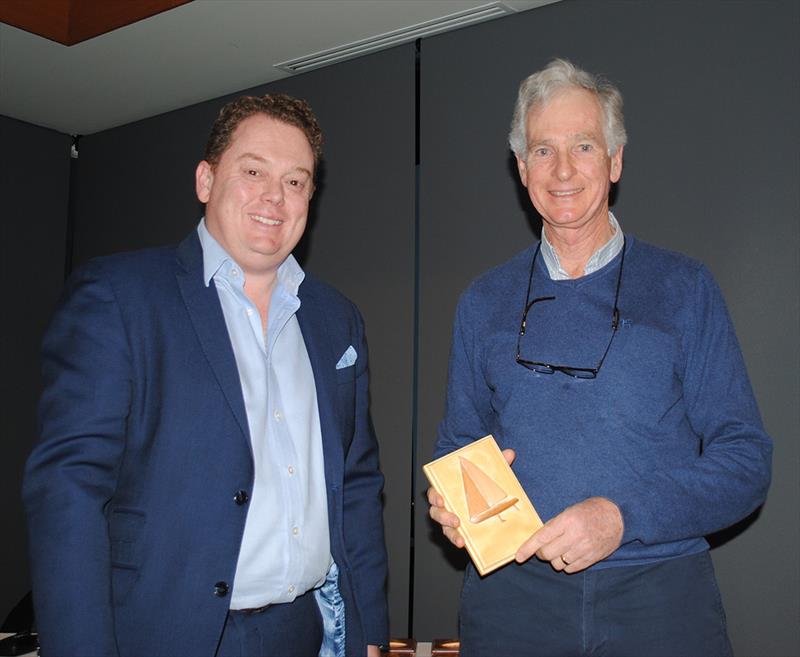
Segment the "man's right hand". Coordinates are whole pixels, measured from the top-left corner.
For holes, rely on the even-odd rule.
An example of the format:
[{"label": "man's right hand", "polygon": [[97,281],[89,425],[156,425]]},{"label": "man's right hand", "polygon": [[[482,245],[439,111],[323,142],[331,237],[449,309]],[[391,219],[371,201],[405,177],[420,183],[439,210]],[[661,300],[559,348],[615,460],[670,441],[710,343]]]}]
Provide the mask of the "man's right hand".
[{"label": "man's right hand", "polygon": [[[457,528],[459,527],[460,523],[459,517],[445,509],[444,499],[434,487],[430,487],[427,492],[428,501],[430,505],[429,514],[434,521],[441,525],[444,534],[452,544],[459,548],[463,548],[465,544],[464,540]],[[514,450],[506,449],[501,452],[510,466],[515,458]]]}]

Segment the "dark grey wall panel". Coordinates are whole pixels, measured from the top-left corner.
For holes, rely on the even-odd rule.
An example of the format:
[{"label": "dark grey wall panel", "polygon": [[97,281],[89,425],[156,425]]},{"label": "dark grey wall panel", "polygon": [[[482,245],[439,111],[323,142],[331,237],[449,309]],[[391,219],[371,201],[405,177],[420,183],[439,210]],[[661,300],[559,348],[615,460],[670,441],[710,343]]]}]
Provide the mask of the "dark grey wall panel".
[{"label": "dark grey wall panel", "polygon": [[[414,197],[414,47],[408,45],[243,92],[255,94],[286,92],[309,100],[325,133],[324,160],[320,184],[313,201],[309,232],[298,248],[302,265],[340,289],[357,303],[365,318],[370,349],[372,410],[386,479],[384,512],[390,560],[390,607],[394,633],[406,633],[408,601],[411,464],[411,400],[412,388]],[[230,96],[82,138],[76,199],[75,264],[96,255],[178,241],[196,225],[203,211],[194,194],[194,169],[202,155],[209,129],[222,104],[235,96]]]},{"label": "dark grey wall panel", "polygon": [[[564,56],[619,83],[625,97],[629,144],[614,210],[625,229],[649,241],[687,253],[707,263],[726,294],[766,425],[776,442],[774,484],[762,513],[715,539],[714,557],[737,655],[797,655],[799,610],[797,494],[798,488],[798,317],[798,235],[800,163],[798,157],[800,102],[798,83],[800,9],[792,2],[631,2],[567,0],[529,12],[425,40],[422,46],[422,113],[421,272],[419,425],[421,461],[431,453],[443,405],[451,321],[458,294],[472,278],[520,250],[533,239],[539,224],[520,188],[505,141],[518,82],[555,56]],[[422,637],[455,635],[462,555],[442,544],[420,505],[417,517],[415,635]]]},{"label": "dark grey wall panel", "polygon": [[67,207],[69,190],[71,137],[66,135],[0,116],[0,143],[3,149],[0,161],[0,196],[3,200],[3,218],[0,224],[0,279],[3,283],[2,337],[0,341],[0,379],[2,406],[0,414],[0,435],[3,456],[0,462],[0,497],[3,501],[3,539],[0,543],[0,578],[4,584],[0,589],[0,622],[29,588],[24,519],[20,496],[23,465],[36,437],[35,410],[40,388],[39,349],[42,334],[54,307],[63,281]]}]

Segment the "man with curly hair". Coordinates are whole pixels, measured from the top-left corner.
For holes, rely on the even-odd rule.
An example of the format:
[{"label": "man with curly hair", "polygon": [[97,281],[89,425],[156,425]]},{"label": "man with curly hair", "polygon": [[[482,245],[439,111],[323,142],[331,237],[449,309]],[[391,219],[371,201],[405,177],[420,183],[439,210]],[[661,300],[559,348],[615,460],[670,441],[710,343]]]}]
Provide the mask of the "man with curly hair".
[{"label": "man with curly hair", "polygon": [[24,489],[30,532],[35,605],[43,655],[203,655],[224,657],[346,655],[375,655],[387,639],[386,562],[380,499],[383,482],[368,407],[368,363],[362,318],[352,302],[302,270],[291,254],[304,232],[323,138],[316,119],[305,101],[281,95],[240,98],[222,108],[196,172],[196,194],[206,207],[204,219],[180,245],[95,259],[73,275],[43,343],[44,389],[40,407],[41,437],[28,461]]}]

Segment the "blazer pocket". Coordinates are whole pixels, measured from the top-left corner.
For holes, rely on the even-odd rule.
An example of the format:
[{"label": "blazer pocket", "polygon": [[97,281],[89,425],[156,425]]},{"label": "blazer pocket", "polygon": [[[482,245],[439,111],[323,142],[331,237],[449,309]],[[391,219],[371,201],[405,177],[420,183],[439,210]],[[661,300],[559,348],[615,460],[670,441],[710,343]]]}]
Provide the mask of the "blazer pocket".
[{"label": "blazer pocket", "polygon": [[355,365],[349,365],[349,366],[335,370],[336,374],[336,380],[339,385],[350,383],[354,383],[355,379]]}]

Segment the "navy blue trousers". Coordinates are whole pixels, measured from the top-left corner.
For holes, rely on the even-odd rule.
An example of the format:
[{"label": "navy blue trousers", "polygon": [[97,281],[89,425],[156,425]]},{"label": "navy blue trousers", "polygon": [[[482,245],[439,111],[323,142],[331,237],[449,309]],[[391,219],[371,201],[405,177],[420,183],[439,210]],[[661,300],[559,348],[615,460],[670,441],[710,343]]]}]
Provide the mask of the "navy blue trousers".
[{"label": "navy blue trousers", "polygon": [[729,657],[732,653],[727,634],[725,617],[710,555],[706,552],[647,565],[615,567],[567,574],[554,571],[550,565],[533,558],[523,565],[512,564],[481,579],[470,564],[465,575],[461,599],[460,625],[461,657],[627,657]]},{"label": "navy blue trousers", "polygon": [[224,630],[217,653],[217,657],[317,657],[323,639],[323,629],[321,615],[313,592],[308,592],[291,603],[272,605],[257,613],[229,611]]}]

